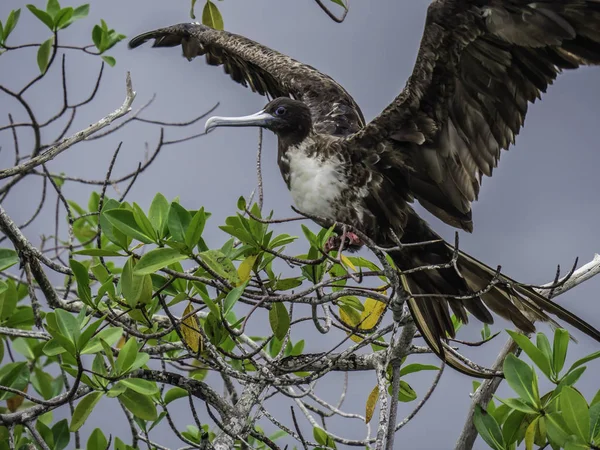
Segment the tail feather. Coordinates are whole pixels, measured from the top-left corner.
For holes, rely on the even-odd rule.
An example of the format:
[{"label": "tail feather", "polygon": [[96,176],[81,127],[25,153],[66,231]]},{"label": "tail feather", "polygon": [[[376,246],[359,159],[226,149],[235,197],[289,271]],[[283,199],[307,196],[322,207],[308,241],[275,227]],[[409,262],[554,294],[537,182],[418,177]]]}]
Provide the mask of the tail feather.
[{"label": "tail feather", "polygon": [[[509,305],[513,305],[517,308],[521,307],[524,314],[533,328],[529,331],[535,331],[533,320],[548,322],[558,325],[547,313],[552,314],[577,329],[600,342],[600,331],[573,313],[539,293],[535,289],[521,285],[514,280],[502,274],[500,279],[504,282],[502,286],[495,286],[494,292],[502,294],[503,298],[494,297],[495,302],[488,302],[484,295],[484,301],[494,313],[501,315]],[[460,271],[476,268],[488,273],[488,277],[493,276],[494,270],[467,254],[461,252],[459,266]],[[522,331],[527,331],[515,323]],[[470,277],[466,277],[470,285]],[[514,323],[513,318],[508,318]],[[515,295],[519,296],[517,301]]]},{"label": "tail feather", "polygon": [[[565,322],[600,342],[600,331],[579,317],[529,287],[523,286],[467,254],[460,251],[455,267],[441,269],[417,271],[401,275],[405,288],[412,297],[407,303],[414,321],[422,336],[432,350],[451,367],[470,376],[489,378],[494,375],[474,369],[444,348],[449,338],[453,338],[455,333],[450,314],[450,309],[464,323],[468,321],[467,311],[484,323],[493,323],[493,317],[490,311],[510,321],[519,329],[527,333],[535,332],[534,321],[543,321],[555,326],[560,326],[549,314]],[[443,264],[451,260],[454,249],[447,243],[441,241],[432,245],[408,247],[391,255],[398,268],[405,271],[416,267]],[[424,221],[414,215],[404,230],[404,242],[421,242],[441,239]],[[482,294],[468,299],[457,299],[456,296],[469,296],[478,292]],[[489,287],[496,276],[498,281]]]}]

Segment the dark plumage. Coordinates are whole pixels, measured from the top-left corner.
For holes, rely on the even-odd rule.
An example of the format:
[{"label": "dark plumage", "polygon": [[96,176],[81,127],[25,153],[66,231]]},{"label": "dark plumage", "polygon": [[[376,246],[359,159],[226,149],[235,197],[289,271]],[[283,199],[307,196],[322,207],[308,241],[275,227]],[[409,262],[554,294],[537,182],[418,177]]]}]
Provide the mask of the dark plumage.
[{"label": "dark plumage", "polygon": [[[155,47],[181,46],[188,60],[204,54],[209,64],[222,65],[233,80],[275,99],[257,114],[240,118],[210,118],[206,129],[218,126],[262,126],[275,132],[279,139],[278,163],[297,207],[307,213],[355,225],[381,245],[394,245],[394,234],[407,244],[440,238],[409,206],[415,198],[434,215],[454,227],[472,231],[471,204],[477,198],[483,175],[490,176],[497,165],[501,150],[509,147],[521,129],[529,105],[544,92],[561,70],[600,63],[600,0],[541,0],[534,3],[521,0],[436,0],[430,5],[424,33],[414,70],[401,94],[375,119],[367,125],[355,101],[338,83],[315,69],[243,37],[197,24],[180,24],[142,34],[129,42],[132,49],[153,38]],[[482,376],[443,349],[443,342],[454,333],[449,311],[466,323],[467,311],[483,322],[492,323],[490,310],[511,321],[524,332],[534,331],[533,320],[552,321],[549,312],[599,341],[600,332],[586,322],[530,289],[521,287],[506,277],[485,294],[465,301],[451,297],[473,294],[488,285],[496,271],[461,252],[455,268],[414,272],[403,277],[411,294],[442,294],[449,297],[418,297],[408,301],[413,318],[430,347],[453,367],[469,375]],[[410,248],[391,254],[400,270],[450,261],[453,249],[445,242]]]}]

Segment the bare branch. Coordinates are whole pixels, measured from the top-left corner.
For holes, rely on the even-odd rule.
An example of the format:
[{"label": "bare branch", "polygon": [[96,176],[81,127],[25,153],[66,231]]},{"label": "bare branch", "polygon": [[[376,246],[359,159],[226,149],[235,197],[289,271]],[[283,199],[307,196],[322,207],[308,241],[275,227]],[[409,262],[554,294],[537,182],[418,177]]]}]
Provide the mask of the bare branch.
[{"label": "bare branch", "polygon": [[45,152],[38,156],[33,157],[25,163],[6,169],[0,170],[0,179],[24,173],[34,168],[51,160],[61,153],[70,148],[72,145],[85,139],[89,136],[111,124],[112,122],[128,113],[131,109],[131,105],[135,97],[135,93],[132,88],[130,75],[128,72],[126,82],[127,92],[125,100],[122,106],[113,112],[92,125],[51,147]]}]

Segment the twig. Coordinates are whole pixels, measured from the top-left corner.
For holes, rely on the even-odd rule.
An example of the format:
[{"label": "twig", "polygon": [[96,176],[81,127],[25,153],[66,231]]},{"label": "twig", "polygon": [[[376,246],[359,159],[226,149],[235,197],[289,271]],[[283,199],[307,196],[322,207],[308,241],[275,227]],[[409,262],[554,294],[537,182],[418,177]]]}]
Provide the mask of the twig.
[{"label": "twig", "polygon": [[258,147],[257,151],[256,162],[257,181],[258,193],[258,203],[259,211],[262,211],[263,205],[264,196],[263,185],[263,179],[262,174],[261,161],[263,142],[263,130],[260,126],[259,128]]},{"label": "twig", "polygon": [[332,11],[331,11],[323,4],[321,0],[314,0],[317,4],[334,22],[338,23],[342,23],[345,19],[349,11],[349,5],[345,4],[344,11],[340,17],[335,16]]},{"label": "twig", "polygon": [[132,88],[131,78],[129,72],[127,73],[126,84],[127,92],[125,100],[121,107],[83,130],[50,147],[47,151],[38,156],[33,157],[24,163],[7,169],[0,170],[0,179],[2,179],[26,172],[46,162],[51,160],[61,153],[69,148],[76,143],[81,141],[112,123],[112,122],[128,113],[131,109],[131,105],[136,95]]}]

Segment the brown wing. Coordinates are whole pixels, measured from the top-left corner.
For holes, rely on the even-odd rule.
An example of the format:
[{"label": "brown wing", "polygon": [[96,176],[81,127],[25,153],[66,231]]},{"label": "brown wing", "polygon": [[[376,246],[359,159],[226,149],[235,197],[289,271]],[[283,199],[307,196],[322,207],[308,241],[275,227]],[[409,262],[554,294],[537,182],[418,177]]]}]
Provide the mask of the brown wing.
[{"label": "brown wing", "polygon": [[545,0],[534,2],[527,0],[438,0],[430,5],[423,37],[414,70],[403,92],[375,119],[347,140],[363,146],[386,140],[405,154],[414,171],[409,180],[410,188],[419,201],[434,214],[451,225],[471,230],[470,211],[472,202],[477,199],[483,174],[491,176],[500,156],[501,149],[507,149],[522,128],[529,103],[539,98],[562,69],[571,69],[587,64],[600,64],[600,0]]},{"label": "brown wing", "polygon": [[211,65],[222,65],[225,71],[235,81],[262,95],[268,95],[273,98],[291,96],[306,103],[310,108],[315,129],[319,132],[333,135],[344,136],[354,132],[364,125],[364,118],[358,106],[349,94],[334,80],[313,68],[244,37],[224,31],[218,31],[200,24],[183,23],[141,34],[130,41],[129,48],[136,48],[151,39],[155,40],[153,47],[167,47],[182,46],[184,56],[190,60],[201,55],[206,55],[206,62]]}]

